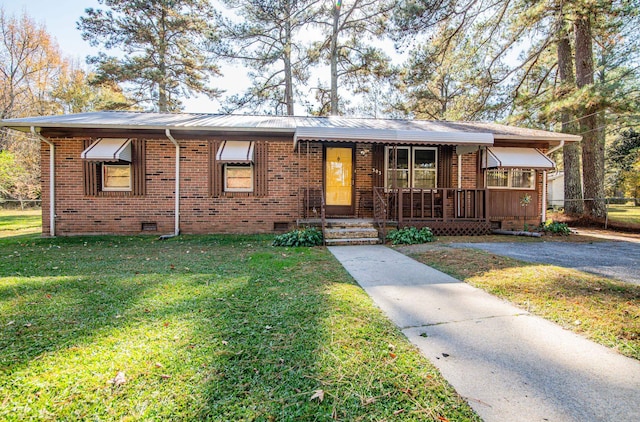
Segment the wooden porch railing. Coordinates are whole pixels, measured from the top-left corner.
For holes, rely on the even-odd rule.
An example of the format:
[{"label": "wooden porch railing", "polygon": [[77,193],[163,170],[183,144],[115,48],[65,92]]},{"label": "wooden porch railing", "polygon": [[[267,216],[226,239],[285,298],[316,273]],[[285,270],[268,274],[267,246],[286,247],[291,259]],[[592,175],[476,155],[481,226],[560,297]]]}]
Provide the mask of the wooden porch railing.
[{"label": "wooden porch railing", "polygon": [[384,190],[374,189],[373,194],[373,206],[374,220],[378,227],[378,230],[381,235],[383,245],[386,241],[387,218],[388,210],[388,202],[386,198]]},{"label": "wooden porch railing", "polygon": [[487,203],[488,197],[486,189],[454,189],[450,188],[428,189],[403,188],[398,189],[374,188],[374,219],[380,224],[389,220],[398,222],[399,226],[413,222],[436,221],[446,222],[455,221],[468,221],[487,222],[489,217]]}]

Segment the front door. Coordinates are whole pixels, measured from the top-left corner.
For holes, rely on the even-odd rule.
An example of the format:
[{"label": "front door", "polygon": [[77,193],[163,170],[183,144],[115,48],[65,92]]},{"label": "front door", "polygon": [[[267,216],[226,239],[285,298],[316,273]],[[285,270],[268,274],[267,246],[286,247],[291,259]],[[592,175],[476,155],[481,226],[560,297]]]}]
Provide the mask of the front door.
[{"label": "front door", "polygon": [[325,147],[325,197],[326,213],[329,215],[353,215],[354,211],[354,204],[353,186],[354,182],[353,147]]}]

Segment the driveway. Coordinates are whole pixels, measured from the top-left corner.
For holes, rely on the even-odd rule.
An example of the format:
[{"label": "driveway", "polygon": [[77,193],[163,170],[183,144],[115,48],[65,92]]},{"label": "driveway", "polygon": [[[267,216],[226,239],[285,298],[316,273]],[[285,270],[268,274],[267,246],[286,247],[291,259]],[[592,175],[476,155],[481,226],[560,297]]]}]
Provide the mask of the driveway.
[{"label": "driveway", "polygon": [[579,270],[640,285],[640,243],[620,241],[614,242],[576,243],[564,242],[520,243],[516,242],[500,243],[460,243],[452,244],[451,247],[458,248],[472,248],[484,250],[499,255],[506,256],[529,262],[550,264]]}]

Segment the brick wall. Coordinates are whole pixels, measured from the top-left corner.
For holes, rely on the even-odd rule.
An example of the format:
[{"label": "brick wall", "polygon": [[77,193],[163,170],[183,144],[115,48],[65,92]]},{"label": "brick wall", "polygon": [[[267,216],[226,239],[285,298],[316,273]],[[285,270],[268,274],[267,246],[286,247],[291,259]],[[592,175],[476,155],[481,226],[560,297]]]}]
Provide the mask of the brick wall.
[{"label": "brick wall", "polygon": [[[275,222],[295,223],[300,205],[298,194],[301,184],[299,174],[310,175],[309,182],[321,186],[322,182],[321,168],[322,156],[321,146],[311,144],[309,155],[292,151],[292,139],[270,139],[268,143],[269,166],[268,175],[268,196],[261,198],[243,193],[229,193],[217,198],[209,196],[209,146],[207,140],[180,140],[181,157],[180,228],[182,233],[250,233],[273,232]],[[85,139],[52,139],[56,146],[56,235],[64,235],[116,233],[121,234],[142,233],[142,223],[155,223],[159,234],[174,232],[175,186],[175,146],[166,139],[148,139],[146,143],[146,195],[138,197],[130,196],[106,197],[84,195],[83,182],[83,163],[80,157]],[[43,172],[42,181],[43,210],[49,210],[49,189],[48,172]],[[43,144],[41,151],[42,167],[48,168],[49,152],[47,144]],[[49,234],[48,211],[43,213],[43,233]]]},{"label": "brick wall", "polygon": [[[302,189],[323,189],[323,145],[318,142],[301,142],[294,152],[292,138],[250,138],[256,141],[266,141],[268,146],[268,193],[264,198],[245,193],[224,193],[216,198],[211,195],[209,174],[211,158],[209,139],[179,140],[181,153],[180,228],[182,233],[258,233],[273,232],[276,222],[281,229],[283,224],[292,227],[301,215],[303,205],[300,193]],[[142,232],[143,223],[155,223],[157,234],[174,233],[175,146],[166,139],[147,139],[146,144],[146,193],[142,196],[94,196],[84,195],[83,162],[80,157],[85,142],[83,138],[52,139],[56,146],[56,235],[94,234],[136,234]],[[357,143],[355,147],[355,214],[360,217],[372,217],[370,196],[374,182],[374,163],[382,159],[375,156],[372,144]],[[49,146],[43,142],[41,150],[42,182],[43,233],[49,234]],[[477,153],[462,155],[462,189],[474,189],[482,185],[482,173],[477,170]],[[536,195],[537,207],[531,206],[527,221],[533,224],[540,219],[542,195]],[[458,187],[458,159],[454,153],[451,165],[450,187]],[[504,218],[503,227],[522,225],[522,218]],[[537,193],[542,191],[542,172],[537,172]]]}]

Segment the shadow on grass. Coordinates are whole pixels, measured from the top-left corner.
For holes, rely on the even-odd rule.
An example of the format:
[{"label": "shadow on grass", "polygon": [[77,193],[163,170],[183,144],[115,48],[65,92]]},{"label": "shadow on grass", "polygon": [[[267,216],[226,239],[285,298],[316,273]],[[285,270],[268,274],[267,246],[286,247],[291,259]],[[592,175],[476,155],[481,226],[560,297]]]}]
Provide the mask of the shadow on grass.
[{"label": "shadow on grass", "polygon": [[[1,326],[0,391],[7,407],[0,406],[0,415],[8,415],[32,401],[29,414],[15,414],[16,418],[37,416],[45,408],[58,417],[97,415],[121,417],[134,414],[133,406],[160,393],[166,397],[162,404],[139,410],[137,416],[206,419],[249,419],[286,414],[294,418],[317,415],[317,408],[296,406],[321,386],[314,369],[318,350],[324,341],[321,320],[326,317],[324,276],[317,270],[329,262],[325,250],[288,251],[266,248],[266,237],[209,237],[203,236],[156,242],[149,238],[125,238],[103,237],[52,239],[23,238],[0,242],[0,322]],[[86,409],[87,398],[78,400],[68,395],[69,381],[43,382],[44,373],[63,374],[75,369],[77,373],[72,383],[81,385],[75,395],[107,394],[103,390],[106,374],[115,375],[116,368],[126,368],[130,380],[115,399],[107,397],[107,405]],[[164,382],[159,385],[157,373],[147,380],[151,359],[162,362]],[[49,393],[54,401],[70,401],[63,410],[45,401]],[[101,381],[92,379],[102,371]]]}]

